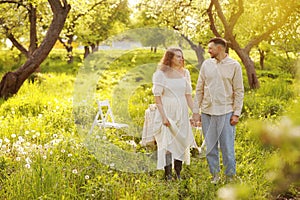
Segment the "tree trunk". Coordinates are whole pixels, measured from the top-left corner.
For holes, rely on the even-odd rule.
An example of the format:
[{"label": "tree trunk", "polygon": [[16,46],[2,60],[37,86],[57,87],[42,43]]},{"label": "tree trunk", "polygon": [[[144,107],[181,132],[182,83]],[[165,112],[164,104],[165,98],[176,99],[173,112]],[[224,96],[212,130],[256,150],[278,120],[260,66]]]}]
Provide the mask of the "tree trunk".
[{"label": "tree trunk", "polygon": [[3,77],[0,83],[0,98],[7,99],[17,93],[24,82],[38,67],[46,58],[52,49],[55,44],[64,25],[67,16],[70,9],[69,3],[68,5],[66,0],[48,0],[52,10],[53,14],[53,19],[45,37],[40,46],[34,51],[23,65],[15,71],[6,73]]},{"label": "tree trunk", "polygon": [[260,85],[257,77],[254,63],[247,52],[245,50],[241,49],[234,49],[240,58],[246,69],[248,80],[249,85],[251,89],[255,89],[260,87]]},{"label": "tree trunk", "polygon": [[90,50],[89,46],[84,46],[84,58],[85,58],[90,54]]},{"label": "tree trunk", "polygon": [[260,49],[258,49],[260,56],[260,65],[262,70],[264,70],[265,67],[264,66],[265,55],[265,51],[264,51]]},{"label": "tree trunk", "polygon": [[188,37],[182,34],[180,35],[190,44],[191,48],[195,51],[198,63],[197,67],[199,70],[201,66],[204,61],[205,60],[204,55],[205,50],[204,49],[200,44],[200,43],[197,45],[192,42]]}]

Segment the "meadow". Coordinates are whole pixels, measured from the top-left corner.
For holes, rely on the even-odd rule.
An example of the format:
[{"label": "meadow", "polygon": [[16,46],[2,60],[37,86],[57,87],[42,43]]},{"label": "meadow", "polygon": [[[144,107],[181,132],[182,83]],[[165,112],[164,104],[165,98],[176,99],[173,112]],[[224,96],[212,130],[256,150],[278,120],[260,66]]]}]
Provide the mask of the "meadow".
[{"label": "meadow", "polygon": [[[0,199],[152,199],[203,199],[207,200],[222,199],[295,199],[300,198],[300,158],[299,113],[299,87],[294,75],[275,66],[269,69],[257,71],[261,85],[261,89],[249,90],[245,74],[245,99],[242,118],[237,127],[236,143],[237,177],[235,182],[228,184],[224,182],[217,185],[211,185],[207,161],[192,150],[191,165],[183,167],[182,180],[167,182],[163,179],[163,171],[157,171],[148,155],[152,155],[155,149],[142,147],[140,143],[145,110],[153,101],[151,90],[151,76],[164,51],[153,53],[144,49],[126,52],[100,52],[100,60],[89,60],[82,62],[81,54],[77,54],[74,64],[66,64],[64,51],[53,51],[47,60],[41,66],[42,72],[32,77],[33,81],[26,81],[17,95],[5,101],[0,101]],[[130,125],[129,130],[103,129],[96,127],[92,134],[87,133],[97,111],[95,99],[110,99],[116,120]],[[14,53],[1,52],[0,74],[15,68],[22,63],[22,58],[17,57]],[[191,71],[194,90],[199,70],[194,66],[192,57],[186,67]],[[199,146],[203,139],[198,131],[193,130]],[[82,76],[87,70],[90,77]],[[82,88],[83,83],[93,83]],[[89,100],[84,104],[80,104],[83,100]],[[102,55],[106,56],[104,61]]]}]

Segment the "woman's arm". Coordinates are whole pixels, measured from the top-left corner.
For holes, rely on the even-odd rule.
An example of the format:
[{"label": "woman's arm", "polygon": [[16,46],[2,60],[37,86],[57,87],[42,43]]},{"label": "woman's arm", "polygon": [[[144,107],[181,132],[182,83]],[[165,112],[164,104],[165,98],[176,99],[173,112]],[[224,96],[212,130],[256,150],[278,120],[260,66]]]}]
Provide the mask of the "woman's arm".
[{"label": "woman's arm", "polygon": [[155,102],[159,111],[159,112],[161,115],[162,119],[162,123],[166,126],[168,126],[166,127],[170,126],[170,124],[169,120],[168,120],[166,115],[164,111],[161,99],[161,96],[155,96]]}]

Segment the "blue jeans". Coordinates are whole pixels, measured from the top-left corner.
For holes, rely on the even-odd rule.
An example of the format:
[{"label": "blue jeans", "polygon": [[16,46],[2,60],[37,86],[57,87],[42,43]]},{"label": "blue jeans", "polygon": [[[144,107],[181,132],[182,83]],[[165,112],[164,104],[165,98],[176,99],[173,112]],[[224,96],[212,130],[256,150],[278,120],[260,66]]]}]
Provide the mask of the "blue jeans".
[{"label": "blue jeans", "polygon": [[220,148],[222,152],[223,165],[225,168],[225,175],[232,176],[236,174],[236,166],[234,146],[235,134],[235,126],[230,125],[230,119],[233,113],[230,113],[223,115],[218,116],[214,115],[210,115],[203,113],[201,114],[202,122],[202,127],[203,133],[205,137],[206,147],[206,157],[209,165],[210,173],[214,175],[220,172],[219,150],[217,149],[220,143]]}]

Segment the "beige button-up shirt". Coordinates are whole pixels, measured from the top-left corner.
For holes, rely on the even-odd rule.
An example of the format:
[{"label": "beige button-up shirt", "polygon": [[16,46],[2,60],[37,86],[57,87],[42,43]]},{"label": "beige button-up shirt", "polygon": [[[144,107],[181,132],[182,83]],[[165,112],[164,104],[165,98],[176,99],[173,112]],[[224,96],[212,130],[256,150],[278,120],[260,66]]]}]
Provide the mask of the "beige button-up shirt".
[{"label": "beige button-up shirt", "polygon": [[199,113],[199,107],[202,113],[213,115],[223,115],[231,112],[235,115],[240,116],[243,104],[244,92],[243,80],[241,67],[239,63],[235,60],[227,56],[218,63],[216,59],[212,58],[205,60],[201,68],[196,88],[196,93],[194,101],[193,113]]}]

